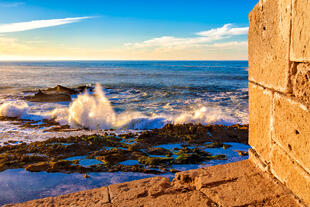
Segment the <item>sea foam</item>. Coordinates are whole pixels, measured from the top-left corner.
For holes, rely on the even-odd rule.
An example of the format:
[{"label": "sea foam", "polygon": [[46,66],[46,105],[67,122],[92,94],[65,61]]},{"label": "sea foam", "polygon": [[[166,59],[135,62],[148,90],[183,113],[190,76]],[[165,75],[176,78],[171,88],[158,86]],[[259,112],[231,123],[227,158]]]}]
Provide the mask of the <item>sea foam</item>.
[{"label": "sea foam", "polygon": [[83,94],[79,95],[70,105],[67,111],[68,114],[66,115],[64,110],[60,110],[56,109],[52,114],[56,121],[64,123],[64,120],[67,119],[67,123],[74,128],[79,127],[86,128],[94,130],[95,129],[149,129],[160,128],[164,126],[167,122],[165,118],[157,117],[147,117],[141,113],[137,112],[125,112],[117,115],[112,107],[110,102],[103,92],[101,85],[97,84],[93,95],[89,94],[87,91]]},{"label": "sea foam", "polygon": [[28,104],[26,102],[10,101],[11,102],[2,103],[4,104],[0,105],[0,116],[9,117],[20,117],[24,115],[27,111],[28,107]]},{"label": "sea foam", "polygon": [[11,117],[17,117],[35,120],[52,119],[62,125],[68,125],[72,128],[83,128],[93,130],[116,129],[118,130],[123,129],[127,130],[131,129],[146,130],[157,128],[161,128],[166,124],[170,123],[177,124],[193,123],[210,124],[218,124],[229,125],[237,123],[237,119],[218,107],[207,107],[202,105],[192,110],[172,113],[166,112],[158,114],[153,113],[151,116],[137,111],[127,111],[120,113],[115,112],[110,101],[106,96],[100,84],[97,84],[93,95],[87,91],[77,96],[69,106],[65,106],[53,103],[33,104],[28,105],[25,101],[16,101],[18,100],[6,102],[0,106],[0,116]]},{"label": "sea foam", "polygon": [[216,108],[209,109],[206,107],[202,107],[192,112],[185,112],[174,119],[174,123],[177,124],[194,123],[199,124],[197,123],[204,124],[216,124],[231,125],[237,122],[238,121],[231,116],[227,114],[220,109]]},{"label": "sea foam", "polygon": [[125,112],[118,114],[116,114],[110,102],[103,92],[101,85],[97,84],[95,90],[94,94],[90,94],[86,91],[85,93],[78,96],[70,105],[68,109],[54,110],[51,117],[55,118],[58,122],[62,124],[66,123],[75,128],[102,129],[149,129],[160,128],[169,123],[179,124],[190,123],[213,124],[221,124],[228,125],[236,123],[236,120],[219,109],[201,107],[193,111],[185,112],[181,114],[172,116],[173,115],[162,114],[147,116],[139,112]]}]

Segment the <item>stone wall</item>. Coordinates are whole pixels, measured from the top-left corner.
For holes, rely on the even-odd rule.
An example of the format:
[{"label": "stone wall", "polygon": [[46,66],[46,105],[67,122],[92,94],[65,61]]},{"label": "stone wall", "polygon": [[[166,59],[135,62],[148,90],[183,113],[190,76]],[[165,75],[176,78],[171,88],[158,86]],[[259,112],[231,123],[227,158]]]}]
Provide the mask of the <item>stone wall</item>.
[{"label": "stone wall", "polygon": [[250,125],[249,132],[249,142],[253,149],[250,153],[250,159],[259,167],[263,170],[270,172],[290,189],[296,195],[310,206],[310,0],[260,0],[253,10],[249,15],[250,26],[249,33],[249,118]]}]

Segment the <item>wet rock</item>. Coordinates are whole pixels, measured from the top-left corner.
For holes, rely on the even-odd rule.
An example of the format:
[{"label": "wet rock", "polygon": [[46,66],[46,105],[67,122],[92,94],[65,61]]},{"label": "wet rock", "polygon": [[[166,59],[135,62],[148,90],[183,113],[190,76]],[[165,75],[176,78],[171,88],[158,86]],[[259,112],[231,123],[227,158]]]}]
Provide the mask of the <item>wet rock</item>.
[{"label": "wet rock", "polygon": [[[140,135],[131,133],[118,136],[110,134],[95,134],[91,135],[75,136],[64,138],[52,138],[45,141],[39,141],[28,144],[24,143],[20,144],[8,145],[0,147],[0,171],[8,169],[19,168],[25,168],[30,171],[64,172],[67,173],[77,172],[81,173],[92,172],[114,172],[118,171],[131,172],[139,172],[157,174],[168,172],[172,164],[199,164],[208,160],[217,159],[217,160],[226,159],[226,155],[219,155],[213,156],[204,150],[204,148],[213,147],[221,147],[226,148],[230,145],[223,144],[222,140],[229,140],[229,138],[221,139],[217,137],[211,137],[217,130],[222,129],[225,131],[235,131],[242,130],[241,136],[232,139],[242,140],[242,133],[247,130],[247,126],[238,125],[229,127],[214,125],[216,126],[208,126],[188,124],[184,125],[168,125],[163,128],[144,132]],[[79,159],[71,161],[65,160],[75,156],[83,156],[83,159],[97,159],[103,163],[85,167],[80,165]],[[182,148],[174,149],[174,153],[177,157],[173,156],[172,151],[160,147],[156,147],[159,143],[168,144],[177,143],[181,144]],[[119,163],[127,160],[137,160],[141,164],[130,166],[123,165]],[[132,144],[128,144],[124,143],[125,137],[137,140]],[[206,145],[197,143],[210,141],[214,140],[212,144]],[[171,168],[170,172],[177,172]],[[50,120],[51,125],[54,120]],[[201,135],[198,138],[197,134]]]},{"label": "wet rock", "polygon": [[79,92],[74,89],[69,88],[59,85],[57,85],[57,86],[53,88],[49,88],[43,91],[44,93],[51,94],[63,94],[72,95],[77,93]]},{"label": "wet rock", "polygon": [[32,172],[37,172],[46,171],[49,167],[49,163],[45,162],[38,162],[40,163],[31,164],[26,167],[25,170]]},{"label": "wet rock", "polygon": [[202,150],[197,148],[191,149],[185,147],[185,148],[182,149],[174,153],[178,156],[175,161],[176,164],[197,164],[202,162],[211,158],[211,154]]},{"label": "wet rock", "polygon": [[247,156],[248,154],[248,152],[239,150],[233,150],[235,151],[241,156]]},{"label": "wet rock", "polygon": [[173,162],[173,158],[169,157],[151,157],[143,156],[145,157],[141,157],[138,159],[139,163],[150,166],[165,165],[169,165]]},{"label": "wet rock", "polygon": [[26,100],[32,102],[70,102],[71,100],[71,96],[67,94],[58,93],[52,94],[43,93],[40,89],[36,94],[32,96],[28,96],[24,97],[25,99]]},{"label": "wet rock", "polygon": [[202,144],[206,142],[216,142],[220,143],[229,142],[237,142],[245,144],[249,143],[248,142],[248,125],[234,125],[230,126],[218,125],[212,125],[190,124],[181,124],[177,125],[167,124],[163,128],[159,129],[155,129],[151,131],[145,131],[139,136],[137,140],[142,143],[145,143],[151,145],[158,145],[163,144],[174,143],[187,142],[191,144]]},{"label": "wet rock", "polygon": [[146,151],[148,154],[155,155],[164,155],[171,156],[172,153],[168,150],[163,148],[157,148],[149,147],[149,149],[148,147]]}]

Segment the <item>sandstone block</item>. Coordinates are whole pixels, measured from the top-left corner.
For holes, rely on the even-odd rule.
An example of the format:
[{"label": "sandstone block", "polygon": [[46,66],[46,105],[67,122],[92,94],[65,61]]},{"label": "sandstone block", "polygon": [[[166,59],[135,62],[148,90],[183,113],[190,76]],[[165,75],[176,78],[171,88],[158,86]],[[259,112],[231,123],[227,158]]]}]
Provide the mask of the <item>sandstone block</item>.
[{"label": "sandstone block", "polygon": [[292,77],[292,91],[294,96],[302,102],[308,105],[310,105],[310,64],[308,63],[301,63],[296,66],[295,73]]},{"label": "sandstone block", "polygon": [[256,85],[252,83],[249,83],[249,124],[250,122],[249,129],[249,143],[253,148],[265,161],[269,162],[269,156],[271,141],[271,130],[270,126],[271,122],[272,98],[272,93],[268,90]]},{"label": "sandstone block", "polygon": [[249,80],[253,81],[270,88],[273,88],[279,91],[286,92],[288,89],[289,72],[290,66],[289,60],[290,34],[290,26],[291,0],[261,0],[255,7],[249,15],[249,20],[250,24],[249,31]]},{"label": "sandstone block", "polygon": [[306,168],[310,169],[310,140],[309,142],[310,134],[310,125],[309,127],[310,119],[310,112],[305,106],[293,101],[289,98],[279,94],[275,94],[274,105],[274,128],[273,132],[274,134],[273,138],[278,142],[296,159]]},{"label": "sandstone block", "polygon": [[310,61],[310,35],[309,37],[310,30],[309,26],[310,22],[310,3],[309,1],[301,0],[294,0],[293,2],[292,17],[292,29],[291,46],[291,50],[290,59],[293,61],[301,62],[306,61]]},{"label": "sandstone block", "polygon": [[298,196],[304,200],[304,202],[310,205],[310,177],[308,173],[307,173],[301,168],[297,165],[296,161],[291,160],[287,154],[276,144],[272,147],[271,159],[272,171],[275,176],[284,183],[285,183],[290,190]]}]

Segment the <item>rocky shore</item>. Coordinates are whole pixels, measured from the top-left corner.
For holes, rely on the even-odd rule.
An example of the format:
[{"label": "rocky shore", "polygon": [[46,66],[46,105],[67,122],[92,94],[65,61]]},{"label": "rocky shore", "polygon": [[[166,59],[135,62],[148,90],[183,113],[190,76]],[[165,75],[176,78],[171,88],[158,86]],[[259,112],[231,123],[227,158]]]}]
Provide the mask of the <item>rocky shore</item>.
[{"label": "rocky shore", "polygon": [[[139,172],[155,174],[160,174],[170,172],[175,173],[174,165],[191,164],[198,164],[206,162],[210,160],[222,160],[227,158],[224,154],[219,154],[213,155],[205,150],[215,148],[227,149],[231,146],[225,142],[235,142],[247,144],[248,125],[242,125],[225,126],[221,125],[197,125],[193,124],[173,125],[169,124],[161,129],[156,129],[139,133],[116,134],[112,133],[108,133],[62,138],[52,138],[45,141],[39,141],[27,144],[25,143],[17,143],[12,140],[4,146],[0,147],[0,171],[16,168],[24,168],[28,171],[33,172],[41,172],[39,171],[71,173],[76,172],[82,173],[93,172],[114,172],[118,171],[129,172]],[[240,156],[247,155],[248,152],[238,151]]]}]

